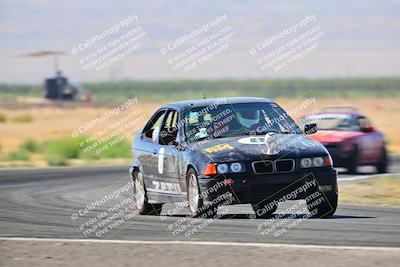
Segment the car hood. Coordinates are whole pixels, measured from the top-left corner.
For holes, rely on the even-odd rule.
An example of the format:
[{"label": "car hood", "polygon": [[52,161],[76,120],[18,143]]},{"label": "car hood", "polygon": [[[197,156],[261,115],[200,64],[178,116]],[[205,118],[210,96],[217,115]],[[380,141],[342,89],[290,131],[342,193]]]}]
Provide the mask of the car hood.
[{"label": "car hood", "polygon": [[309,136],[318,142],[325,143],[334,143],[341,142],[346,139],[352,138],[356,136],[362,135],[362,133],[361,132],[353,131],[347,131],[327,130],[320,130],[316,133]]},{"label": "car hood", "polygon": [[253,137],[247,136],[243,136],[205,140],[194,143],[193,150],[197,153],[202,153],[212,161],[219,162],[225,162],[249,160],[274,159],[281,158],[294,158],[311,156],[316,155],[324,155],[329,154],[323,145],[301,134],[277,134],[275,137],[277,141],[277,145],[278,149],[272,154],[268,152],[264,136],[257,136]]}]

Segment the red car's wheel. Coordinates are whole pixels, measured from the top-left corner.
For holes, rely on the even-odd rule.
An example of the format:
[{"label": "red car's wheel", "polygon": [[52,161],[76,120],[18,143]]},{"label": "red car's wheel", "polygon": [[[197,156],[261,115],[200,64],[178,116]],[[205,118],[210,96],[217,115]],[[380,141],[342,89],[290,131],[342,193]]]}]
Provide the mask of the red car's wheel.
[{"label": "red car's wheel", "polygon": [[349,158],[348,163],[347,169],[349,173],[354,174],[356,174],[358,169],[359,161],[359,151],[357,146],[354,146],[353,150]]},{"label": "red car's wheel", "polygon": [[388,160],[387,153],[385,147],[384,147],[382,152],[381,157],[379,161],[376,166],[377,172],[380,173],[386,173],[387,171],[388,164]]}]

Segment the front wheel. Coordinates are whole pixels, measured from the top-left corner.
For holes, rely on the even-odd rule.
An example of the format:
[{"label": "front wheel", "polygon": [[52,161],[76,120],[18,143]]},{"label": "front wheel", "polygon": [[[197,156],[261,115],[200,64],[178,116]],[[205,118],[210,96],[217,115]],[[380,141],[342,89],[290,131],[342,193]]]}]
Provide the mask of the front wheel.
[{"label": "front wheel", "polygon": [[348,164],[347,169],[350,174],[357,174],[359,162],[359,152],[357,146],[354,146],[354,147],[348,160]]},{"label": "front wheel", "polygon": [[143,175],[139,170],[133,172],[132,176],[133,182],[133,195],[132,199],[133,201],[133,205],[137,210],[140,215],[160,215],[161,213],[162,208],[162,204],[152,204],[148,203],[148,200],[145,187]]},{"label": "front wheel", "polygon": [[376,166],[377,172],[380,173],[386,173],[387,171],[388,161],[387,152],[385,148],[384,147],[380,159]]},{"label": "front wheel", "polygon": [[315,196],[313,195],[317,196],[306,200],[307,207],[310,213],[312,218],[326,218],[332,216],[336,212],[338,201],[338,194],[334,191],[324,192],[316,191],[317,194],[313,194],[309,196]]},{"label": "front wheel", "polygon": [[205,217],[209,218],[214,217],[217,213],[218,207],[210,205],[206,206],[203,201],[198,183],[197,173],[193,169],[189,169],[187,173],[187,197],[188,205],[191,217],[195,218],[196,217]]}]

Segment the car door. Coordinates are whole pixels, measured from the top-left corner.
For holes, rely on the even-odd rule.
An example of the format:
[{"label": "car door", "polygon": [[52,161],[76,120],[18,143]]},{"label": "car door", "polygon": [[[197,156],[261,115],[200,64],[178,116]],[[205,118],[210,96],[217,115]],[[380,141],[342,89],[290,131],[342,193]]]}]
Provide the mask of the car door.
[{"label": "car door", "polygon": [[178,130],[178,111],[174,109],[169,109],[166,113],[161,128],[158,141],[159,145],[157,152],[157,172],[155,181],[153,183],[158,193],[174,199],[182,197],[182,189],[179,180],[179,171],[178,166],[179,162],[179,152],[175,147]]},{"label": "car door", "polygon": [[165,108],[156,112],[145,126],[141,135],[141,146],[135,149],[140,153],[138,157],[141,165],[141,169],[144,176],[146,178],[145,181],[146,188],[153,187],[152,180],[158,176],[158,160],[157,156],[160,146],[158,142],[159,134],[166,112]]}]

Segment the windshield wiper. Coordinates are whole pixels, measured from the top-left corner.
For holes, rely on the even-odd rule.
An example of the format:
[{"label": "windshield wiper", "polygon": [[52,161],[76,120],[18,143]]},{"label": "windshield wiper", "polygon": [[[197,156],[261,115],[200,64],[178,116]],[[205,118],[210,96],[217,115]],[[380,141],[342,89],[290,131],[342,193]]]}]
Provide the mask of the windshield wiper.
[{"label": "windshield wiper", "polygon": [[249,135],[265,135],[269,133],[282,134],[291,134],[291,132],[287,131],[263,131],[259,132],[255,131],[253,132],[249,131],[251,132],[245,132],[240,134]]},{"label": "windshield wiper", "polygon": [[285,131],[281,131],[276,133],[280,134],[292,134],[295,132]]},{"label": "windshield wiper", "polygon": [[191,142],[195,142],[200,141],[211,138],[208,136],[201,136],[203,137],[199,137],[195,139],[191,140]]}]

